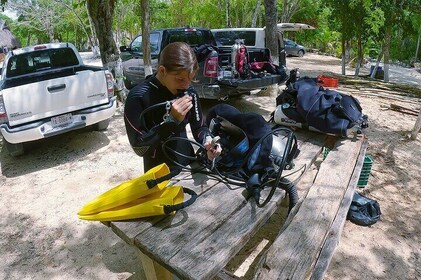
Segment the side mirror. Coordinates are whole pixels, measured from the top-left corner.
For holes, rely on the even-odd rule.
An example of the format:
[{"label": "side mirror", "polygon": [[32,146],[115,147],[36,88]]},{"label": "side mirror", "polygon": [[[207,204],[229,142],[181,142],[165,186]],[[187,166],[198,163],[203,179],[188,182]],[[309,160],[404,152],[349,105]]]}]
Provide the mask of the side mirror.
[{"label": "side mirror", "polygon": [[130,50],[131,49],[125,46],[120,46],[120,52],[129,52]]}]

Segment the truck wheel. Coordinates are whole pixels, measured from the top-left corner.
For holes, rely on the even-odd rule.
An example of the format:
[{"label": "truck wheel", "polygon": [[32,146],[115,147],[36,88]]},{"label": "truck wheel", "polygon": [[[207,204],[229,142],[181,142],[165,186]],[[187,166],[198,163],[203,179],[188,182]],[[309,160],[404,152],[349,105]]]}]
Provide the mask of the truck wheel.
[{"label": "truck wheel", "polygon": [[298,56],[301,57],[305,56],[304,55],[304,51],[303,50],[299,50],[298,52]]},{"label": "truck wheel", "polygon": [[16,144],[10,143],[3,138],[3,144],[5,147],[7,151],[11,156],[15,157],[20,156],[24,154],[24,148],[23,143],[14,143]]},{"label": "truck wheel", "polygon": [[106,119],[106,120],[101,121],[95,124],[94,125],[94,129],[98,131],[102,131],[107,130],[108,127],[110,122],[110,119]]}]

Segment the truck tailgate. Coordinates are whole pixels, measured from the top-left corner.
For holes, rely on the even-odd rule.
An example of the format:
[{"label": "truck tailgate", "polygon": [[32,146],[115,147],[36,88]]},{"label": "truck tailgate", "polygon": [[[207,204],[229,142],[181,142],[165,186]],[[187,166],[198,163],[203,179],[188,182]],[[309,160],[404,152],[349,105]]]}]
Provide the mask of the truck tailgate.
[{"label": "truck tailgate", "polygon": [[223,79],[218,81],[219,85],[223,86],[227,86],[234,87],[240,90],[250,90],[262,88],[272,85],[284,82],[286,78],[280,75],[268,75],[260,78],[238,79]]},{"label": "truck tailgate", "polygon": [[7,114],[10,126],[13,126],[55,116],[93,106],[108,103],[108,99],[106,78],[103,71],[97,71],[85,70],[76,73],[70,76],[37,82],[9,88],[2,90],[4,103],[7,110]]}]

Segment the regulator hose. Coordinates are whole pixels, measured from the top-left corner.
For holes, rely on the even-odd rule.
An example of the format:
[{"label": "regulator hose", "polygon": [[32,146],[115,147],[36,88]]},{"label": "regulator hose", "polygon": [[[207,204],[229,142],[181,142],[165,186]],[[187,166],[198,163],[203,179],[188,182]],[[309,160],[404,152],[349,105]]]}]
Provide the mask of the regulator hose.
[{"label": "regulator hose", "polygon": [[285,190],[288,195],[289,201],[288,213],[290,213],[290,212],[294,206],[298,203],[299,197],[297,189],[295,184],[289,180],[285,178],[282,178],[280,182],[279,187],[284,190]]}]

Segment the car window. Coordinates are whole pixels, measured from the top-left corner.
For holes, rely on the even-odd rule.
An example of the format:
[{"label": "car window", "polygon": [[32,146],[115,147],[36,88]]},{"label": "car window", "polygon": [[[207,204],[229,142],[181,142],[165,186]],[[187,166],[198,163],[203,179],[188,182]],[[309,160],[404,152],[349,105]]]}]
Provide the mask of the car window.
[{"label": "car window", "polygon": [[[150,46],[151,54],[157,54],[159,51],[159,42],[160,34],[158,33],[151,33],[150,36]],[[133,40],[130,46],[131,50],[136,52],[143,53],[142,37],[141,35],[139,36]]]},{"label": "car window", "polygon": [[59,68],[71,66],[76,66],[80,64],[72,48],[60,48],[58,49],[46,49],[18,55],[13,56],[9,59],[7,67],[7,77],[13,77],[21,75],[35,72],[47,69],[55,68]]},{"label": "car window", "polygon": [[234,44],[236,39],[244,39],[244,41],[245,45],[250,46],[254,46],[256,42],[255,43],[256,38],[255,31],[249,31],[230,30],[226,31],[215,31],[214,34],[215,39],[217,43],[224,46],[225,45],[232,45]]},{"label": "car window", "polygon": [[208,36],[201,30],[191,29],[193,30],[172,30],[169,34],[168,43],[177,42],[185,42],[191,46],[192,47],[198,46],[206,44],[212,44],[211,40],[207,40]]},{"label": "car window", "polygon": [[291,46],[295,46],[295,42],[291,40],[287,39],[285,39],[284,42],[285,45]]},{"label": "car window", "polygon": [[153,33],[151,34],[150,35],[150,43],[151,53],[154,54],[159,52],[159,37],[160,37],[158,33]]},{"label": "car window", "polygon": [[142,49],[142,36],[139,36],[135,38],[132,42],[130,46],[131,50],[133,51],[140,52]]}]

